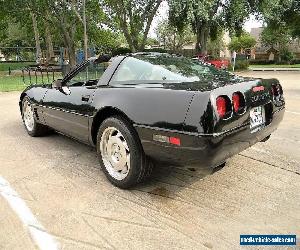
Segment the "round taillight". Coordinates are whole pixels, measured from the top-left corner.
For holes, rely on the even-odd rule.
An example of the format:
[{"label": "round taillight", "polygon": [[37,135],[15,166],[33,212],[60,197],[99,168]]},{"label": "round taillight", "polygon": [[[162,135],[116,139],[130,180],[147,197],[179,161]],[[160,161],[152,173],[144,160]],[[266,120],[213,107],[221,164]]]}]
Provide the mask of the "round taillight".
[{"label": "round taillight", "polygon": [[233,92],[232,99],[232,103],[233,109],[236,114],[242,114],[245,110],[246,105],[244,95],[240,92],[235,92],[234,94]]},{"label": "round taillight", "polygon": [[279,91],[278,85],[273,84],[271,88],[272,92],[272,95],[276,97],[277,96],[280,94],[280,89]]},{"label": "round taillight", "polygon": [[279,84],[277,84],[277,89],[279,94],[282,95],[283,95],[283,93],[282,86]]},{"label": "round taillight", "polygon": [[284,95],[283,94],[282,86],[278,83],[279,84],[272,84],[271,89],[272,94],[274,98]]},{"label": "round taillight", "polygon": [[240,99],[240,95],[238,93],[234,93],[232,97],[232,99],[234,111],[235,112],[237,113],[239,110],[241,101]]},{"label": "round taillight", "polygon": [[223,118],[226,114],[227,111],[226,106],[226,99],[224,97],[220,96],[216,99],[216,104],[218,115],[221,117],[219,118]]}]

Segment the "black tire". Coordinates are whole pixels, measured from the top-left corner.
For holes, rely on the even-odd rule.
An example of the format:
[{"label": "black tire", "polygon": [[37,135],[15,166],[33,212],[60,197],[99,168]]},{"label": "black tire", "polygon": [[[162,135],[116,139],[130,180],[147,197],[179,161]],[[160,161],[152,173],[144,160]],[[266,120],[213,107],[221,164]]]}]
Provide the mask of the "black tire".
[{"label": "black tire", "polygon": [[26,126],[24,116],[24,106],[27,101],[30,105],[31,105],[31,103],[30,99],[26,96],[25,96],[22,101],[22,118],[24,126],[27,132],[30,136],[35,137],[44,136],[50,133],[51,130],[48,127],[41,124],[37,122],[36,118],[34,114],[34,111],[32,110],[32,106],[31,106],[30,107],[33,113],[33,124],[32,129],[30,129]]},{"label": "black tire", "polygon": [[[144,152],[139,138],[136,132],[131,123],[119,116],[116,116],[105,119],[98,130],[97,139],[97,153],[98,157],[101,167],[107,178],[112,184],[118,187],[123,189],[127,189],[139,183],[143,182],[151,175],[153,167],[153,162],[146,156]],[[120,180],[117,179],[112,176],[107,169],[103,161],[101,152],[100,148],[100,144],[103,133],[106,129],[111,127],[115,128],[120,131],[127,143],[130,153],[130,166],[127,175],[124,179]]]}]

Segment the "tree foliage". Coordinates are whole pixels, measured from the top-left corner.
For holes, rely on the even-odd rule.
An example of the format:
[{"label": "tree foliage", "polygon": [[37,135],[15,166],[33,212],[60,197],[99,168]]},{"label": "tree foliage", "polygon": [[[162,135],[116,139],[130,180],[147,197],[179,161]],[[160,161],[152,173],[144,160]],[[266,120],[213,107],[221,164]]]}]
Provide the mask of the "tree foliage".
[{"label": "tree foliage", "polygon": [[296,38],[300,38],[300,0],[264,0],[260,1],[256,0],[257,1],[256,5],[256,9],[257,13],[260,13],[260,18],[269,26],[276,28],[281,27],[289,30],[292,37]]},{"label": "tree foliage", "polygon": [[180,0],[169,0],[170,9],[169,16],[171,23],[180,30],[183,30],[186,25],[191,24],[194,32],[197,38],[196,46],[196,50],[202,53],[206,53],[207,49],[207,43],[209,36],[213,39],[215,38],[215,34],[218,34],[222,30],[226,28],[232,31],[240,32],[245,20],[253,11],[253,0],[239,0],[189,0],[184,1]]},{"label": "tree foliage", "polygon": [[[0,24],[0,28],[3,27],[3,31],[0,36],[4,36],[5,33],[7,38],[9,24],[22,24],[21,27],[25,26],[30,38],[29,44],[36,47],[37,57],[41,57],[41,47],[46,48],[48,60],[54,56],[54,46],[63,46],[68,50],[69,61],[72,66],[75,65],[75,54],[77,48],[82,48],[84,44],[83,5],[81,0],[60,0],[56,1],[46,0],[26,0],[28,1],[14,0],[8,1],[0,0],[0,13],[1,19]],[[91,46],[100,48],[102,50],[106,50],[109,48],[116,47],[120,44],[119,33],[104,27],[100,24],[109,23],[108,18],[105,14],[98,0],[88,0],[85,7],[86,14],[88,42]],[[36,26],[36,30],[34,27],[33,17],[35,18]],[[5,39],[1,39],[2,47]]]},{"label": "tree foliage", "polygon": [[226,49],[225,48],[225,43],[223,39],[223,33],[219,33],[215,38],[216,39],[209,39],[207,45],[207,50],[210,55],[216,58],[220,56],[220,50]]},{"label": "tree foliage", "polygon": [[253,49],[256,44],[256,39],[252,37],[249,33],[245,32],[240,36],[236,36],[231,39],[231,41],[228,46],[231,51],[243,52],[244,50],[249,49]]},{"label": "tree foliage", "polygon": [[288,46],[292,41],[292,32],[287,27],[283,26],[276,26],[270,25],[265,28],[261,34],[261,41],[263,45],[273,48],[277,49],[279,53],[279,63],[283,60],[288,62],[292,60],[294,56],[293,55],[289,50]]},{"label": "tree foliage", "polygon": [[168,21],[169,20],[162,20],[158,25],[156,30],[156,34],[161,45],[163,45],[164,49],[169,49],[174,52],[179,52],[179,51],[183,46],[191,43],[194,42],[195,38],[193,33],[190,27],[189,26],[180,32],[177,27],[172,26]]},{"label": "tree foliage", "polygon": [[[100,48],[103,52],[127,43],[132,51],[141,51],[149,41],[147,37],[154,18],[160,5],[163,0],[87,0],[85,6],[85,0],[25,0],[0,0],[0,46],[18,45],[23,46],[36,46],[36,58],[41,57],[41,50],[46,48],[48,59],[53,58],[53,46],[64,46],[68,51],[70,63],[75,65],[75,50],[88,45]],[[168,0],[169,6],[169,22],[161,23],[157,31],[160,40],[168,47],[175,51],[193,39],[192,32],[195,36],[197,52],[205,53],[213,48],[209,45],[216,45],[222,31],[229,30],[231,34],[237,36],[233,40],[233,47],[238,50],[249,47],[250,39],[244,37],[238,38],[242,33],[242,26],[250,14],[256,13],[257,17],[264,21],[274,34],[280,34],[287,30],[290,37],[300,37],[300,0]],[[275,42],[278,37],[271,38],[272,34],[267,29],[264,40],[270,44]],[[283,44],[288,41],[276,41]],[[86,16],[87,28],[84,26]]]},{"label": "tree foliage", "polygon": [[102,0],[101,3],[106,7],[106,11],[111,20],[110,24],[117,27],[124,35],[129,46],[132,51],[139,51],[144,49],[149,31],[154,17],[162,1],[163,0],[138,0],[134,1],[130,0]]}]

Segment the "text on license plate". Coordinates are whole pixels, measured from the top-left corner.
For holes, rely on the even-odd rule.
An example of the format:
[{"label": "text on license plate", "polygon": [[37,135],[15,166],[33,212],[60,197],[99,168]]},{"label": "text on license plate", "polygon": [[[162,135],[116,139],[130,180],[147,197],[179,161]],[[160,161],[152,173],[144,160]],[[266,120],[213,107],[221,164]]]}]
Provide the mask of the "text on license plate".
[{"label": "text on license plate", "polygon": [[256,132],[262,128],[264,127],[265,121],[265,111],[263,106],[259,106],[250,110],[250,127],[251,133]]}]

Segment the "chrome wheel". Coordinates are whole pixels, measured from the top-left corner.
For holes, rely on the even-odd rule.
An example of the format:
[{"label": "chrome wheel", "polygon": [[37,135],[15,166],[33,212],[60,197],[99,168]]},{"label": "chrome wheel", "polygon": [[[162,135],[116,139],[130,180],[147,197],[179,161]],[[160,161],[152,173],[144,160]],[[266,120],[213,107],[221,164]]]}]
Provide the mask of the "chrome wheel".
[{"label": "chrome wheel", "polygon": [[127,143],[124,137],[120,131],[114,127],[107,127],[103,132],[101,137],[100,144],[100,150],[104,166],[110,175],[117,180],[123,180],[128,175],[130,168],[130,151]]},{"label": "chrome wheel", "polygon": [[24,123],[28,131],[33,131],[34,127],[35,120],[34,119],[34,114],[32,110],[32,107],[29,101],[27,100],[25,100],[23,104],[23,115]]}]

